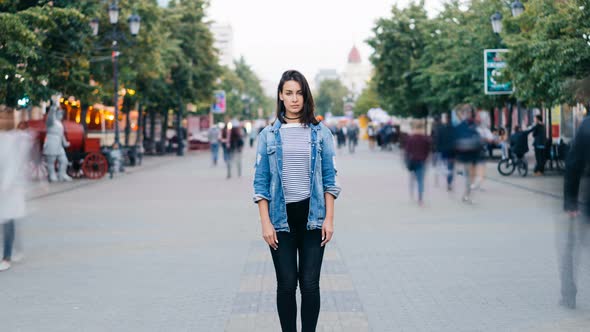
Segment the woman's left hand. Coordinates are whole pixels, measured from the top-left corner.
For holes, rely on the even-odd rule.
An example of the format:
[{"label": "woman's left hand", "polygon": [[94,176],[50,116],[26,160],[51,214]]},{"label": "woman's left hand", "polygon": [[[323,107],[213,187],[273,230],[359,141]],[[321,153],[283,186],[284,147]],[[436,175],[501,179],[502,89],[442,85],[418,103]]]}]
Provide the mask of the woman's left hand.
[{"label": "woman's left hand", "polygon": [[334,230],[334,224],[333,220],[325,220],[322,227],[322,241],[321,245],[322,247],[329,242],[330,242],[333,236]]}]

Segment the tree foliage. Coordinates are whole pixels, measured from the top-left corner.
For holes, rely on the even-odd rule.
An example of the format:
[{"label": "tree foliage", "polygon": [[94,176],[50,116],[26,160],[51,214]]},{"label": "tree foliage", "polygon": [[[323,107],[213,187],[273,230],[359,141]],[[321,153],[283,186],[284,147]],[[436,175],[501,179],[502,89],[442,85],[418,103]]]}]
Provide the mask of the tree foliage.
[{"label": "tree foliage", "polygon": [[512,18],[508,22],[514,28],[503,35],[507,45],[511,51],[508,56],[508,60],[510,72],[517,88],[517,97],[536,105],[549,104],[564,102],[580,101],[587,103],[589,94],[586,81],[590,73],[590,1],[586,0],[553,1],[547,0],[530,0],[525,3],[526,7],[524,14],[517,18]]},{"label": "tree foliage", "polygon": [[[235,62],[235,69],[222,68],[218,63],[217,51],[213,46],[213,38],[206,15],[208,0],[171,0],[167,8],[160,7],[157,0],[118,1],[120,12],[118,25],[113,26],[109,23],[108,12],[109,1],[25,0],[5,0],[0,3],[0,104],[16,107],[18,99],[27,96],[36,104],[48,99],[51,94],[58,93],[80,99],[85,107],[97,102],[112,106],[115,94],[125,89],[137,91],[134,95],[126,94],[123,112],[127,112],[140,102],[147,110],[168,115],[170,110],[181,110],[183,105],[190,103],[198,105],[200,110],[208,110],[213,100],[213,91],[220,88],[226,91],[228,100],[228,113],[233,116],[256,117],[260,108],[269,116],[274,110],[274,100],[264,94],[260,81],[243,57]],[[136,37],[131,36],[126,18],[134,12],[141,17],[141,29]],[[117,61],[119,91],[114,90],[113,39],[117,40]],[[98,36],[93,36],[89,24],[94,17],[99,21]]]},{"label": "tree foliage", "polygon": [[354,115],[359,116],[367,113],[369,109],[381,107],[381,102],[378,95],[375,85],[373,80],[369,82],[367,87],[362,91],[360,95],[357,99],[354,108]]},{"label": "tree foliage", "polygon": [[[562,102],[587,101],[590,94],[590,0],[524,0],[525,13],[517,18],[511,16],[509,0],[473,0],[469,1],[449,0],[435,17],[428,18],[423,8],[423,1],[415,1],[405,8],[393,7],[389,16],[379,19],[374,26],[373,35],[367,42],[374,50],[371,60],[375,68],[375,85],[384,109],[394,114],[420,116],[447,111],[457,104],[467,102],[481,108],[490,108],[516,98],[532,106]],[[507,57],[508,70],[507,74],[516,88],[515,94],[508,96],[489,96],[484,94],[484,70],[483,55],[484,49],[505,48],[510,50]],[[489,16],[497,11],[503,15],[503,31],[500,36],[493,33]]]},{"label": "tree foliage", "polygon": [[333,80],[328,79],[321,82],[315,99],[316,109],[316,114],[325,116],[328,112],[334,115],[344,115],[344,100],[349,94],[348,90],[339,79]]}]

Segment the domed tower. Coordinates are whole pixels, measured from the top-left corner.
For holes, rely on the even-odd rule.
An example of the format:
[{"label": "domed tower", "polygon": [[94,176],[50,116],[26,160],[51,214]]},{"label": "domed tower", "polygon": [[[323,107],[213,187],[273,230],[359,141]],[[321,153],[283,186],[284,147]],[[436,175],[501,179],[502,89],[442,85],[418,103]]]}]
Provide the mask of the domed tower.
[{"label": "domed tower", "polygon": [[362,63],[361,55],[355,44],[353,46],[348,55],[348,61],[345,70],[342,75],[342,82],[349,90],[355,99],[359,96],[362,91],[366,86],[369,79],[370,79],[371,69],[370,65],[366,65]]},{"label": "domed tower", "polygon": [[362,62],[361,58],[360,53],[356,46],[354,45],[350,51],[348,57],[348,63],[356,63],[360,64]]}]

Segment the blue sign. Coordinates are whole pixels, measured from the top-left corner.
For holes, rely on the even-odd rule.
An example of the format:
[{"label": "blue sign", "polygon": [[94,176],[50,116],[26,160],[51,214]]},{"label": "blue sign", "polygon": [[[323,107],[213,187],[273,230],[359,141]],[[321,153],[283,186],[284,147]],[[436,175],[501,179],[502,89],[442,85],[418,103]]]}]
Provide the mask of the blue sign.
[{"label": "blue sign", "polygon": [[214,92],[215,100],[214,104],[212,106],[212,112],[215,113],[225,113],[226,111],[226,98],[225,91],[221,90]]},{"label": "blue sign", "polygon": [[507,65],[503,55],[509,51],[506,49],[485,49],[484,54],[485,80],[485,94],[489,95],[512,94],[514,90],[512,82],[508,80],[505,74],[505,70]]}]

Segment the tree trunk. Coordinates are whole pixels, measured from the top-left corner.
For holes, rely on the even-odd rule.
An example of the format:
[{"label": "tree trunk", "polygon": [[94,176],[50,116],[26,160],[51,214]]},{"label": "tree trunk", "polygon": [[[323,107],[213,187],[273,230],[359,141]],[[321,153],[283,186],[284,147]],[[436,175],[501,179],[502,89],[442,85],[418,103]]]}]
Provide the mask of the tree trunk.
[{"label": "tree trunk", "polygon": [[512,132],[513,113],[512,104],[509,102],[506,103],[507,111],[507,117],[508,115],[507,124],[507,131],[510,136]]},{"label": "tree trunk", "polygon": [[156,114],[154,108],[150,108],[149,112],[150,118],[150,135],[149,133],[150,141],[150,151],[151,155],[156,153],[155,147],[156,149],[155,142],[155,132],[156,118]]},{"label": "tree trunk", "polygon": [[127,147],[129,146],[129,138],[131,130],[130,115],[130,111],[132,111],[128,108],[126,111],[126,120],[124,132],[125,134],[124,142],[126,148]]},{"label": "tree trunk", "polygon": [[138,117],[137,121],[138,127],[136,131],[136,133],[135,146],[139,146],[143,141],[143,129],[144,127],[142,122],[144,118],[143,115],[142,105],[143,104],[139,103],[138,108]]},{"label": "tree trunk", "polygon": [[88,111],[88,105],[84,104],[81,103],[81,115],[80,117],[81,123],[83,127],[84,132],[87,133],[88,129],[88,126],[86,122],[86,119]]},{"label": "tree trunk", "polygon": [[163,119],[161,123],[161,131],[160,144],[159,146],[161,147],[159,152],[161,153],[165,153],[166,152],[167,144],[167,137],[168,121],[169,113],[167,109],[164,113],[164,115]]}]

